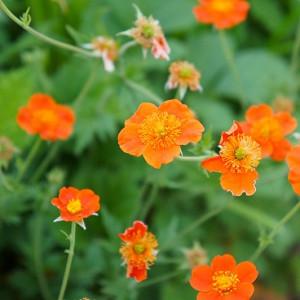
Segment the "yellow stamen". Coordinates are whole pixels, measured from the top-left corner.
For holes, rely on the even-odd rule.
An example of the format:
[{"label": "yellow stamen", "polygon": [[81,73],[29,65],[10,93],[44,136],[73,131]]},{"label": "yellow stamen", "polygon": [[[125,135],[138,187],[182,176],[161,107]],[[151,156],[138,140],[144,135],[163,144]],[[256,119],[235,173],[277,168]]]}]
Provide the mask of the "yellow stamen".
[{"label": "yellow stamen", "polygon": [[138,244],[140,243],[136,244],[133,246],[134,251],[138,254],[143,254],[145,251],[146,250],[144,245],[142,244]]},{"label": "yellow stamen", "polygon": [[82,205],[80,200],[78,199],[71,199],[67,205],[67,209],[70,213],[74,214],[80,212],[82,208]]},{"label": "yellow stamen", "polygon": [[214,273],[213,278],[213,287],[220,295],[225,296],[226,296],[230,294],[237,289],[237,286],[240,281],[236,273],[228,271],[219,271]]},{"label": "yellow stamen", "polygon": [[231,10],[232,10],[233,6],[233,1],[231,0],[214,0],[212,4],[212,8],[216,11],[223,12],[227,12]]}]

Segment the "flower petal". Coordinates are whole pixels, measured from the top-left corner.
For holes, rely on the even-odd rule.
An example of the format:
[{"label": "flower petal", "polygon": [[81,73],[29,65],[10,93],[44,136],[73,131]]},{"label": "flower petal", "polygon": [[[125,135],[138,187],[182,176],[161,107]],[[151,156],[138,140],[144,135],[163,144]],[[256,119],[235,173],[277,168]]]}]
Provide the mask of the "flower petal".
[{"label": "flower petal", "polygon": [[291,184],[294,191],[297,195],[300,195],[300,170],[298,169],[294,169],[289,172],[288,179],[290,183]]},{"label": "flower petal", "polygon": [[284,161],[289,151],[291,150],[292,146],[292,145],[288,140],[284,139],[276,143],[273,143],[273,151],[271,155],[271,158],[276,161]]},{"label": "flower petal", "polygon": [[231,173],[229,172],[222,174],[221,179],[221,185],[224,190],[229,191],[231,192],[233,196],[241,196],[244,192],[248,196],[250,196],[254,194],[256,190],[255,184],[258,177],[258,173],[255,171],[251,172],[243,173]]},{"label": "flower petal", "polygon": [[265,104],[262,104],[258,105],[254,105],[249,108],[246,113],[246,120],[251,123],[253,123],[263,118],[268,117],[272,117],[273,113],[273,111],[271,107]]},{"label": "flower petal", "polygon": [[162,111],[167,112],[174,115],[181,120],[188,119],[194,119],[194,113],[189,109],[187,105],[184,104],[180,101],[176,99],[172,99],[164,102],[159,106],[159,110]]},{"label": "flower petal", "polygon": [[246,261],[237,265],[236,268],[235,272],[237,273],[240,281],[242,282],[253,283],[257,278],[259,274],[257,270],[255,265],[251,262],[250,261]]},{"label": "flower petal", "polygon": [[214,172],[223,173],[227,172],[227,170],[225,166],[221,157],[220,156],[216,156],[216,157],[209,158],[203,161],[202,160],[201,166],[205,169],[210,172]]},{"label": "flower petal", "polygon": [[200,266],[193,268],[191,277],[190,282],[191,286],[195,289],[199,291],[209,291],[212,287],[212,279],[213,273],[212,268],[206,265],[204,266]]},{"label": "flower petal", "polygon": [[150,145],[149,147],[148,145],[143,154],[144,158],[148,164],[155,168],[159,169],[160,168],[162,164],[166,164],[171,162],[172,161],[177,157],[180,155],[180,146],[176,145],[175,145],[165,149],[153,149]]},{"label": "flower petal", "polygon": [[202,292],[197,295],[197,300],[223,300],[222,296],[217,293],[218,292],[212,291],[208,291],[210,292]]},{"label": "flower petal", "polygon": [[195,119],[192,119],[185,122],[183,122],[181,129],[182,130],[182,134],[177,138],[176,143],[179,145],[185,145],[189,143],[194,142],[194,143],[199,142],[202,136],[202,132],[204,131],[204,127],[199,121]]},{"label": "flower petal", "polygon": [[140,105],[137,110],[132,117],[131,117],[126,121],[126,125],[131,122],[139,124],[142,123],[147,116],[157,111],[157,106],[151,103],[149,103],[145,102]]},{"label": "flower petal", "polygon": [[231,294],[226,300],[249,300],[252,296],[254,292],[254,287],[252,284],[248,283],[241,283],[238,287],[236,291]]},{"label": "flower petal", "polygon": [[220,255],[213,258],[211,265],[214,272],[219,271],[234,271],[234,270],[236,266],[236,262],[233,256],[228,254],[227,254],[220,256]]},{"label": "flower petal", "polygon": [[293,148],[288,154],[287,157],[287,161],[288,165],[291,169],[295,168],[300,169],[300,145],[298,145],[294,147]]},{"label": "flower petal", "polygon": [[118,143],[123,152],[130,154],[134,156],[141,156],[144,150],[145,150],[145,146],[141,141],[138,133],[139,125],[134,123],[130,123],[128,122],[118,135]]},{"label": "flower petal", "polygon": [[291,114],[287,112],[278,112],[275,117],[280,123],[282,128],[285,135],[292,133],[297,127],[297,120],[291,116]]}]

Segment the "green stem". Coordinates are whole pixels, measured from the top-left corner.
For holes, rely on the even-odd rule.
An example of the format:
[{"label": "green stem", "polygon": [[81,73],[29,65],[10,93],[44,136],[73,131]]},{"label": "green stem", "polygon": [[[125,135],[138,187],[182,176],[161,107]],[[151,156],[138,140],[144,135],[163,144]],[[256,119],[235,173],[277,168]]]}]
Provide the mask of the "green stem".
[{"label": "green stem", "polygon": [[42,176],[45,171],[49,165],[59,149],[60,145],[57,141],[55,144],[50,146],[51,148],[50,150],[45,157],[45,158],[41,164],[39,165],[31,179],[31,182],[34,182],[39,180]]},{"label": "green stem", "polygon": [[68,256],[66,266],[62,283],[58,298],[58,300],[64,300],[64,296],[66,289],[70,273],[72,262],[74,254],[75,245],[76,239],[76,223],[74,222],[72,222],[71,228],[71,232],[69,238],[70,242],[70,246],[68,252]]},{"label": "green stem", "polygon": [[127,43],[122,46],[119,51],[119,56],[123,56],[127,51],[128,50],[133,47],[137,45],[137,42],[135,41],[131,41]]},{"label": "green stem", "polygon": [[127,86],[132,89],[139,93],[143,94],[143,95],[151,100],[155,103],[159,105],[163,102],[162,101],[160,97],[155,94],[151,91],[137,83],[124,77],[125,76],[121,76],[122,79]]},{"label": "green stem", "polygon": [[1,165],[0,168],[0,178],[4,187],[9,191],[13,191],[13,188],[12,187],[8,182],[4,173],[3,172]]},{"label": "green stem", "polygon": [[14,15],[4,3],[2,0],[0,0],[0,7],[5,14],[14,22],[28,32],[37,38],[51,45],[70,51],[84,55],[90,57],[95,57],[93,53],[80,48],[51,38],[39,32],[32,28],[28,25],[24,24],[18,17]]},{"label": "green stem", "polygon": [[[203,224],[217,215],[225,209],[225,205],[224,207],[219,207],[212,210],[208,212],[202,216],[194,222],[189,226],[180,232],[176,235],[176,243],[181,238],[193,231],[201,225],[203,225]],[[169,241],[159,250],[163,251],[164,250],[165,251],[172,247],[174,241]]]},{"label": "green stem", "polygon": [[295,74],[297,71],[299,67],[299,63],[300,47],[300,22],[299,22],[296,35],[295,41],[292,54],[291,67],[291,71]]},{"label": "green stem", "polygon": [[243,106],[245,102],[246,104],[246,98],[243,87],[239,71],[238,70],[235,60],[234,54],[229,44],[225,33],[224,30],[218,30],[220,42],[221,43],[224,53],[225,58],[232,73],[232,74],[236,81],[238,89],[239,89],[240,99],[243,100],[241,103]]},{"label": "green stem", "polygon": [[83,101],[93,85],[94,81],[95,81],[98,70],[98,64],[95,64],[94,68],[93,69],[83,86],[80,92],[75,100],[73,104],[74,109],[75,109],[77,112],[82,102]]},{"label": "green stem", "polygon": [[144,220],[147,216],[155,201],[155,199],[157,195],[159,188],[158,184],[157,183],[153,183],[153,184],[151,187],[150,195],[149,196],[147,200],[144,204],[142,209],[139,215],[139,218],[142,220]]},{"label": "green stem", "polygon": [[300,210],[300,200],[285,216],[281,219],[269,234],[267,237],[262,240],[261,241],[257,249],[250,259],[251,260],[253,261],[257,259],[273,241],[273,240],[278,233],[285,224]]},{"label": "green stem", "polygon": [[210,155],[211,156],[204,155],[202,156],[181,156],[177,157],[178,160],[185,161],[195,162],[194,161],[200,162],[212,156]]},{"label": "green stem", "polygon": [[18,181],[22,180],[23,176],[24,176],[28,168],[32,162],[36,154],[37,154],[40,147],[42,143],[42,141],[39,137],[35,142],[28,155],[23,165],[23,166],[18,175],[17,180]]}]

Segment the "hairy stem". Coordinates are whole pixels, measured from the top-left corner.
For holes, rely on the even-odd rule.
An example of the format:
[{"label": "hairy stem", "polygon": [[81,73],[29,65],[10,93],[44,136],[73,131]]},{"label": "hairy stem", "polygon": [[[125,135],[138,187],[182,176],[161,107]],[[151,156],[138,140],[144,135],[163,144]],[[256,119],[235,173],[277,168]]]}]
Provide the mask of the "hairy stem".
[{"label": "hairy stem", "polygon": [[71,232],[69,237],[70,243],[69,249],[68,252],[68,256],[64,274],[62,283],[59,294],[58,299],[59,300],[64,300],[64,297],[67,286],[68,281],[70,273],[72,262],[74,254],[75,245],[76,239],[76,226],[77,226],[75,222],[72,222],[71,228]]}]

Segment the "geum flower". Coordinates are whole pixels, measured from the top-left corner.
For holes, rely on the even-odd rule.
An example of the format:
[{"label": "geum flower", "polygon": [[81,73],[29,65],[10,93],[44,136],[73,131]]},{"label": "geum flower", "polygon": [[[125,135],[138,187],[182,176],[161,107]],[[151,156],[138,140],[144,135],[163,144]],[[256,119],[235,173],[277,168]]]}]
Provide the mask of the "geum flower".
[{"label": "geum flower", "polygon": [[300,145],[298,145],[293,147],[291,151],[288,153],[286,158],[289,169],[288,179],[294,191],[297,195],[300,195]]},{"label": "geum flower", "polygon": [[112,72],[115,70],[115,66],[114,62],[118,59],[119,51],[117,43],[114,39],[106,37],[100,36],[99,36],[95,38],[89,43],[83,44],[84,49],[85,48],[93,51],[94,55],[102,58],[104,66],[104,69],[108,72]]},{"label": "geum flower", "polygon": [[258,175],[256,169],[261,159],[261,146],[250,136],[245,134],[241,126],[238,122],[234,122],[234,123],[230,130],[226,132],[223,132],[219,145],[220,149],[219,155],[205,160],[202,163],[202,167],[210,172],[216,172],[221,173],[221,186],[226,191],[230,191],[235,196],[239,196],[245,193],[249,196],[254,194],[256,190],[255,185]]},{"label": "geum flower", "polygon": [[193,269],[190,283],[193,288],[199,292],[196,300],[249,300],[252,296],[254,292],[253,282],[258,278],[258,272],[254,264],[249,261],[247,261],[237,264],[233,256],[226,254],[222,256],[216,256],[212,261],[211,266],[207,265],[198,266]]},{"label": "geum flower", "polygon": [[247,17],[250,6],[247,0],[199,0],[199,5],[195,7],[193,11],[196,18],[199,22],[207,24],[212,24],[218,29],[228,29],[237,25],[244,21]]},{"label": "geum flower", "polygon": [[80,190],[73,187],[62,187],[59,192],[59,197],[52,199],[51,203],[59,209],[60,215],[54,222],[64,221],[69,222],[75,222],[79,225],[85,229],[84,219],[89,217],[93,215],[97,216],[97,213],[100,209],[100,197],[93,192],[92,190],[88,189],[82,189]]},{"label": "geum flower", "polygon": [[144,16],[137,6],[134,5],[137,13],[137,19],[134,24],[135,26],[130,29],[120,33],[120,35],[124,35],[129,36],[133,38],[137,44],[141,45],[143,48],[144,57],[146,57],[148,49],[151,49],[152,54],[155,59],[169,60],[170,49],[158,20],[154,19],[152,16],[148,17]]},{"label": "geum flower", "polygon": [[187,89],[189,89],[192,91],[202,91],[202,88],[199,81],[200,81],[201,76],[200,72],[196,69],[194,65],[186,61],[177,61],[172,63],[169,69],[170,74],[168,80],[166,84],[166,88],[170,90],[179,88],[179,95],[180,99],[183,99],[186,93]]},{"label": "geum flower", "polygon": [[259,105],[254,105],[249,108],[246,113],[246,121],[242,125],[245,132],[261,145],[262,149],[262,153],[264,157],[270,156],[273,160],[280,161],[284,160],[288,152],[291,148],[291,143],[286,139],[286,135],[291,133],[297,128],[297,120],[291,116],[290,112],[280,112],[274,113],[271,107],[265,104],[261,104]]},{"label": "geum flower", "polygon": [[49,141],[64,140],[68,139],[72,133],[75,120],[75,115],[73,111],[70,107],[63,105],[58,104],[54,99],[49,96],[45,94],[34,94],[29,100],[27,106],[20,108],[17,117],[17,122],[19,126],[23,129],[29,134],[39,134],[41,139]]},{"label": "geum flower", "polygon": [[195,117],[193,112],[185,105],[176,99],[163,102],[159,107],[150,103],[145,103],[141,104],[135,114],[126,121],[124,127],[119,134],[118,139],[119,146],[124,152],[138,157],[142,155],[148,164],[155,168],[160,168],[162,164],[168,164],[181,154],[181,145],[185,145],[189,143],[197,143],[201,138],[204,127]]},{"label": "geum flower", "polygon": [[150,232],[148,232],[148,227],[141,221],[135,221],[132,227],[128,228],[125,232],[118,235],[123,242],[123,243],[120,249],[121,254],[124,262],[127,266],[127,278],[134,278],[138,282],[144,281],[147,277],[147,271],[151,265],[155,262],[158,251],[157,249],[158,243],[154,235]]}]

